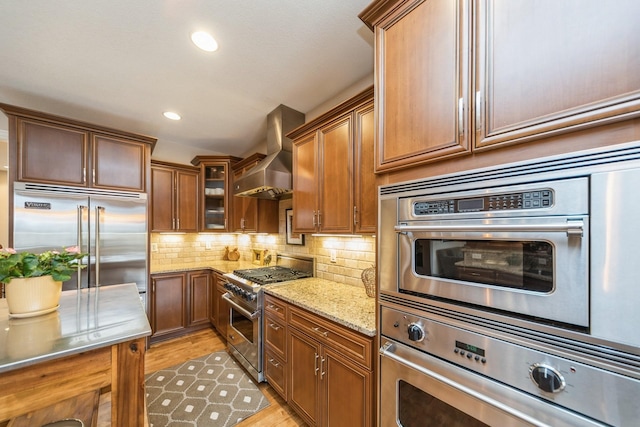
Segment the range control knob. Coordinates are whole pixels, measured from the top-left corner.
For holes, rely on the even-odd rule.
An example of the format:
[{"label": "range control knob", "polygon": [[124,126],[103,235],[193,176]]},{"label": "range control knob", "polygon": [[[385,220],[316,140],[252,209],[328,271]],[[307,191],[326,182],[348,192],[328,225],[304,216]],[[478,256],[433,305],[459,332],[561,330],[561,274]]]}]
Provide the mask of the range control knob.
[{"label": "range control knob", "polygon": [[532,365],[529,370],[530,377],[537,387],[545,392],[554,393],[562,391],[566,385],[565,379],[558,370],[548,365],[536,363]]},{"label": "range control knob", "polygon": [[418,342],[422,341],[425,337],[425,333],[423,327],[418,324],[414,323],[410,323],[407,330],[409,340],[413,341]]}]

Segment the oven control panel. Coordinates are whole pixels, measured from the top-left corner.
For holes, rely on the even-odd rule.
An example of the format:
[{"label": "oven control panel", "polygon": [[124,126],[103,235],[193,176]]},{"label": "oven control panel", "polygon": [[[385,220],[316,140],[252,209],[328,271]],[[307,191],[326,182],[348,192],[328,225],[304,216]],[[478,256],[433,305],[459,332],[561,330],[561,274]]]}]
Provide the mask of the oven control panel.
[{"label": "oven control panel", "polygon": [[413,208],[413,213],[417,216],[460,213],[493,211],[504,210],[519,210],[548,208],[552,206],[554,202],[554,194],[552,189],[538,189],[529,191],[497,194],[493,194],[475,197],[424,201],[415,201]]},{"label": "oven control panel", "polygon": [[[452,366],[475,372],[486,378],[507,385],[597,419],[603,419],[599,409],[619,404],[619,396],[635,396],[640,390],[640,380],[622,375],[616,375],[609,371],[538,349],[535,341],[518,337],[519,344],[505,340],[505,335],[493,336],[490,330],[478,325],[471,325],[473,330],[467,329],[464,321],[425,311],[420,315],[412,314],[413,309],[402,310],[381,305],[380,317],[381,351],[382,358],[397,345],[406,347],[406,351],[416,351],[425,360],[435,360],[446,361]],[[613,394],[609,392],[613,389],[617,391]]]}]

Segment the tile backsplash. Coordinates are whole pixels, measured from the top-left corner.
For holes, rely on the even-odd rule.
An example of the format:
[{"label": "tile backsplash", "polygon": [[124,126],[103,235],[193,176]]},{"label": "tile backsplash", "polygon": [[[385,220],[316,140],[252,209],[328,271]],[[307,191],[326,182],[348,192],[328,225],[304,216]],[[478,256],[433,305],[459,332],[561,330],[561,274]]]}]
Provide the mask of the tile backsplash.
[{"label": "tile backsplash", "polygon": [[[151,233],[151,261],[152,269],[162,269],[183,268],[187,266],[206,266],[209,262],[222,260],[226,246],[230,249],[238,248],[242,260],[252,261],[254,249],[266,249],[273,253],[301,254],[316,257],[316,277],[356,286],[363,286],[360,276],[363,270],[375,264],[375,236],[338,237],[330,236],[324,237],[305,235],[304,245],[288,245],[285,240],[286,224],[286,209],[290,209],[292,204],[291,198],[280,202],[279,216],[280,220],[279,234],[236,234],[202,233],[172,234]],[[334,254],[335,262],[331,261]]]}]

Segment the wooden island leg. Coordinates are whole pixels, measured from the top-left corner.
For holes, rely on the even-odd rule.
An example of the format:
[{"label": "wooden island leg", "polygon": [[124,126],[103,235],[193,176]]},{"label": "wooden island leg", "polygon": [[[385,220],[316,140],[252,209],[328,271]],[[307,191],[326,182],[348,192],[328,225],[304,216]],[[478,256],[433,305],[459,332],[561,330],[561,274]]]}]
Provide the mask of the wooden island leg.
[{"label": "wooden island leg", "polygon": [[145,399],[144,370],[145,338],[141,338],[112,346],[111,422],[112,427],[128,426],[133,427],[144,427]]}]

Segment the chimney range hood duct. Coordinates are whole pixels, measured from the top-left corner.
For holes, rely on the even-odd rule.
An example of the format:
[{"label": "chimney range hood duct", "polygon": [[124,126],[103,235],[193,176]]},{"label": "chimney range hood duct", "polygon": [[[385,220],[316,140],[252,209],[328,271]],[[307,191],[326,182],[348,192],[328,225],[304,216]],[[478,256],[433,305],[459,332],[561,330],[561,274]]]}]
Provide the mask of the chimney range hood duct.
[{"label": "chimney range hood duct", "polygon": [[260,162],[237,179],[234,183],[234,196],[254,197],[268,199],[276,199],[285,194],[292,192],[292,140],[284,135],[305,123],[305,115],[285,105],[281,105],[267,115],[267,156]]}]

